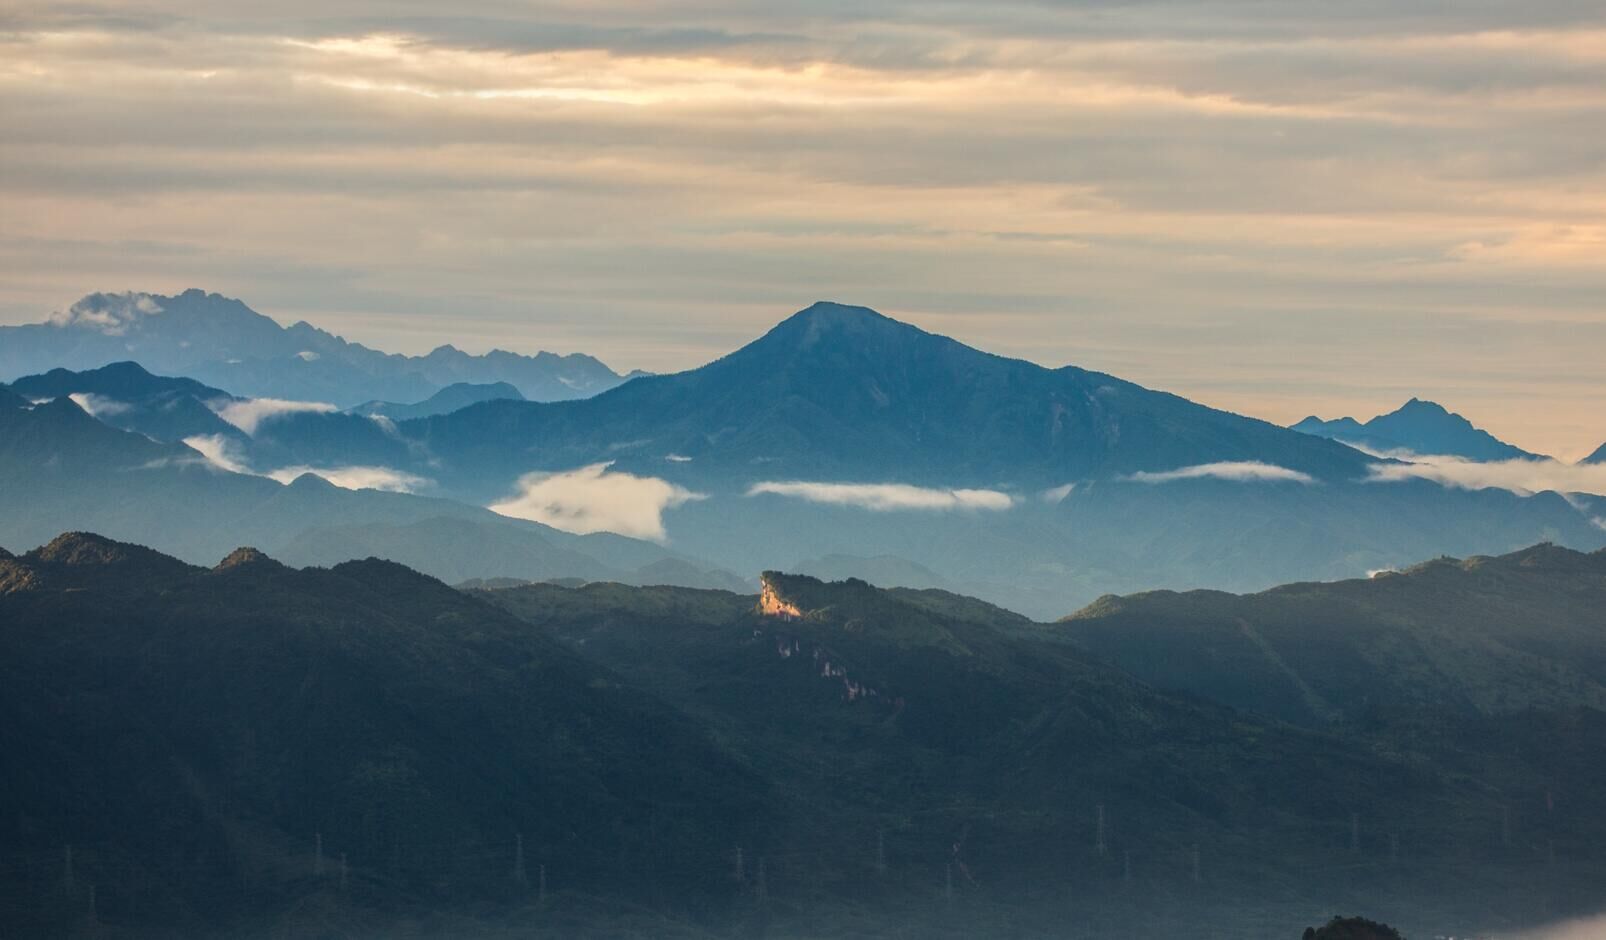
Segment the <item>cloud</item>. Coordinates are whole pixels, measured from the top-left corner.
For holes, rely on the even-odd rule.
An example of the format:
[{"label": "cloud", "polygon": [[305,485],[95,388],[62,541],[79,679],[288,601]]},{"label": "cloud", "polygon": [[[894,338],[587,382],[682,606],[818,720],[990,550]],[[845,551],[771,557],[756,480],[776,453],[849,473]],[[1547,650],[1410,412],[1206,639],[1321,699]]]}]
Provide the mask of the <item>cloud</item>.
[{"label": "cloud", "polygon": [[1293,482],[1310,485],[1315,482],[1314,478],[1304,472],[1256,461],[1240,461],[1236,462],[1220,462],[1191,466],[1163,472],[1137,472],[1126,478],[1136,482],[1156,484],[1189,479],[1217,479],[1235,482]]},{"label": "cloud", "polygon": [[71,393],[68,397],[87,413],[98,418],[108,417],[127,412],[133,407],[129,404],[91,393]]},{"label": "cloud", "polygon": [[666,540],[663,512],[706,497],[664,480],[610,470],[611,463],[598,463],[567,472],[527,474],[518,480],[516,496],[487,507],[500,514],[539,522],[567,532],[582,534],[603,531],[658,541]]},{"label": "cloud", "polygon": [[248,467],[243,456],[239,454],[235,442],[220,434],[213,435],[198,435],[184,438],[183,443],[201,454],[214,467],[229,472],[247,474],[253,473]]},{"label": "cloud", "polygon": [[283,467],[260,473],[251,469],[236,442],[223,435],[199,435],[185,438],[183,443],[200,453],[212,467],[229,472],[266,477],[287,485],[304,474],[311,473],[324,479],[336,486],[347,489],[372,489],[393,492],[414,492],[429,484],[429,480],[410,473],[380,466],[366,466],[358,465],[320,468],[303,465]]},{"label": "cloud", "polygon": [[[1493,430],[1522,430],[1525,445],[1565,456],[1578,452],[1600,395],[1606,174],[1591,127],[1606,121],[1606,45],[1596,4],[1543,0],[1522,4],[1251,2],[840,4],[545,3],[536,23],[505,4],[466,0],[449,16],[397,13],[372,0],[261,5],[142,0],[136,5],[23,3],[0,37],[7,107],[0,198],[12,211],[0,243],[0,270],[29,272],[0,286],[0,319],[29,322],[95,283],[157,289],[221,283],[271,314],[306,319],[376,346],[422,352],[443,342],[507,343],[538,315],[543,341],[658,370],[680,370],[727,351],[816,295],[819,285],[995,351],[1107,371],[1273,420],[1364,407],[1384,388],[1455,395]],[[117,315],[90,308],[83,323],[117,330]],[[429,251],[419,252],[419,218],[431,219]],[[1356,344],[1353,336],[1387,333],[1390,343]]]},{"label": "cloud", "polygon": [[1518,459],[1494,462],[1477,462],[1454,456],[1414,456],[1407,462],[1371,465],[1367,481],[1383,483],[1423,479],[1462,489],[1504,489],[1522,496],[1547,491],[1606,495],[1606,464],[1568,464],[1553,460],[1534,460]]},{"label": "cloud", "polygon": [[1075,483],[1067,483],[1062,485],[1045,490],[1040,495],[1043,501],[1052,504],[1057,504],[1061,502],[1075,489]]},{"label": "cloud", "polygon": [[57,327],[89,329],[113,336],[125,335],[130,325],[141,318],[161,313],[162,309],[149,294],[129,294],[94,294],[84,298],[65,311],[59,311],[51,315],[48,322]]},{"label": "cloud", "polygon": [[394,492],[411,493],[428,484],[428,480],[413,474],[385,467],[356,465],[328,468],[297,466],[278,468],[262,475],[281,483],[288,484],[303,475],[309,473],[319,476],[335,486],[346,489],[370,489]]},{"label": "cloud", "polygon": [[810,502],[857,507],[879,512],[915,510],[924,511],[979,510],[997,511],[1010,509],[1014,502],[1012,496],[999,491],[980,489],[946,489],[921,487],[905,484],[857,484],[792,481],[763,481],[750,486],[747,495],[771,494],[802,499]]},{"label": "cloud", "polygon": [[320,402],[296,401],[266,398],[239,400],[223,400],[211,402],[209,406],[225,421],[249,435],[254,435],[261,424],[286,415],[300,413],[329,413],[337,410],[334,405]]}]

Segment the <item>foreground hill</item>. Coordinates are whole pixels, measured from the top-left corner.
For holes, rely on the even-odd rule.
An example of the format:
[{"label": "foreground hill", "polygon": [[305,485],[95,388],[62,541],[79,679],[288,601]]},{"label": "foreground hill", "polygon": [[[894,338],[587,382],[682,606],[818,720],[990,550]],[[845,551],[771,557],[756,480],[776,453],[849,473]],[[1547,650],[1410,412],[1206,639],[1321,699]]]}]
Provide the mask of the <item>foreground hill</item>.
[{"label": "foreground hill", "polygon": [[0,380],[59,367],[81,371],[132,358],[156,372],[186,375],[244,396],[325,401],[347,407],[373,400],[418,401],[455,382],[508,382],[532,400],[561,400],[587,396],[621,383],[623,378],[592,357],[541,352],[531,357],[498,350],[476,357],[446,345],[422,357],[385,354],[300,322],[285,328],[239,301],[193,289],[172,297],[141,293],[88,295],[47,323],[0,327]]},{"label": "foreground hill", "polygon": [[93,916],[122,928],[202,934],[270,919],[275,929],[298,933],[352,930],[360,911],[454,911],[490,902],[516,909],[544,890],[604,894],[620,904],[673,896],[681,912],[724,901],[706,872],[723,869],[726,847],[748,841],[775,814],[768,785],[682,716],[498,610],[394,564],[370,560],[298,572],[244,548],[208,570],[93,535],[69,534],[23,556],[0,559],[0,740],[6,754],[0,774],[8,811],[0,821],[0,853],[9,872],[34,872],[3,887],[6,933],[59,936]]},{"label": "foreground hill", "polygon": [[[535,585],[465,595],[395,565],[372,560],[298,572],[244,548],[209,570],[89,534],[68,534],[21,556],[0,555],[0,775],[10,812],[0,816],[0,863],[22,877],[0,883],[0,911],[17,934],[640,936],[1175,936],[1206,922],[1237,938],[1294,937],[1317,909],[1365,907],[1409,928],[1517,923],[1598,899],[1601,798],[1591,783],[1606,725],[1597,711],[1527,716],[1516,726],[1483,725],[1434,754],[1379,739],[1302,731],[1164,694],[987,606],[939,591],[896,591],[768,573],[761,597],[689,589]],[[1559,795],[1555,819],[1540,813],[1547,791]],[[1543,846],[1567,864],[1547,869]]]},{"label": "foreground hill", "polygon": [[[1411,723],[1381,732],[1310,733],[1158,693],[1006,612],[940,591],[881,591],[864,584],[768,573],[761,598],[674,589],[535,585],[479,593],[700,719],[756,766],[778,767],[795,804],[829,825],[785,853],[873,867],[872,832],[898,867],[919,865],[928,840],[960,841],[950,854],[976,880],[954,873],[966,905],[989,905],[1027,935],[1172,936],[1219,910],[1227,936],[1297,936],[1303,910],[1366,907],[1430,936],[1448,926],[1538,917],[1534,899],[1597,898],[1593,889],[1527,884],[1533,847],[1565,839],[1570,859],[1592,850],[1562,834],[1560,815],[1545,817],[1546,792],[1565,793],[1566,818],[1593,827],[1598,800],[1587,780],[1606,724],[1597,710],[1532,713],[1487,724],[1475,714],[1438,723],[1440,738],[1425,746]],[[806,892],[844,890],[856,877],[827,863]],[[1207,890],[1192,891],[1191,845],[1208,845]],[[1503,812],[1519,817],[1510,847],[1498,835]],[[788,883],[810,876],[789,866]],[[1106,821],[1100,853],[1099,806]]]},{"label": "foreground hill", "polygon": [[1099,653],[1145,681],[1300,724],[1319,725],[1423,708],[1489,716],[1533,709],[1606,706],[1606,551],[1585,554],[1550,545],[1540,545],[1501,557],[1446,558],[1364,580],[1293,584],[1246,597],[1210,591],[1150,593],[1103,599],[1059,623],[1057,632],[1081,647]]}]

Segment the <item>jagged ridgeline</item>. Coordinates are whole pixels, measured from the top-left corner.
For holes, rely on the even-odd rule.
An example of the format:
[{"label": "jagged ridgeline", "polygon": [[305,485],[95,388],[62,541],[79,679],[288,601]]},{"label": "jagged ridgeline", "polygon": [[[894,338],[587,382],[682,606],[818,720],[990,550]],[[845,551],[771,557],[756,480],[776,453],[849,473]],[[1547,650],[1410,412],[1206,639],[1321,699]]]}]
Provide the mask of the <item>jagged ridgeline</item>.
[{"label": "jagged ridgeline", "polygon": [[72,534],[0,563],[0,777],[8,811],[0,820],[6,922],[24,936],[83,933],[711,936],[1186,936],[1202,922],[1224,937],[1295,937],[1324,910],[1366,910],[1416,936],[1459,924],[1521,923],[1582,906],[1600,882],[1599,712],[1556,710],[1514,722],[1471,714],[1444,718],[1430,747],[1411,722],[1305,730],[1152,688],[1037,624],[958,595],[766,573],[761,595],[681,588],[535,584],[463,593],[392,563],[369,560],[297,571],[244,548],[209,570],[94,535]]}]

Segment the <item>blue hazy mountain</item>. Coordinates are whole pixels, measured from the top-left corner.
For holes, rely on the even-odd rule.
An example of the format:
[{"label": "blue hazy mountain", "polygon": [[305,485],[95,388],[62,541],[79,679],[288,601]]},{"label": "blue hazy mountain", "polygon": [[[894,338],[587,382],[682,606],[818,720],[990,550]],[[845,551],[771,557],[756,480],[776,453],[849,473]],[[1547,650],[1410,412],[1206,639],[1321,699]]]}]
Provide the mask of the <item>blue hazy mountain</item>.
[{"label": "blue hazy mountain", "polygon": [[231,394],[188,378],[155,376],[135,362],[119,362],[80,372],[58,368],[42,374],[18,378],[12,385],[13,390],[33,400],[72,397],[80,406],[114,427],[138,432],[158,440],[174,442],[196,435],[221,435],[244,438],[236,428],[223,420],[209,404],[235,400]]},{"label": "blue hazy mountain", "polygon": [[1532,453],[1505,442],[1478,428],[1461,415],[1449,411],[1437,403],[1412,398],[1397,410],[1362,423],[1351,417],[1325,421],[1315,416],[1308,417],[1291,427],[1298,432],[1350,443],[1380,453],[1407,451],[1414,454],[1455,456],[1478,461],[1494,461],[1518,459],[1546,459],[1541,455]]},{"label": "blue hazy mountain", "polygon": [[1606,463],[1606,443],[1604,443],[1587,457],[1582,460],[1581,463],[1591,464]]},{"label": "blue hazy mountain", "polygon": [[344,339],[301,321],[286,328],[237,300],[192,289],[175,296],[136,293],[88,295],[46,323],[0,327],[0,380],[56,368],[93,369],[114,362],[134,360],[153,372],[184,375],[242,396],[324,401],[346,408],[374,400],[419,402],[444,387],[461,382],[508,382],[533,400],[561,400],[585,397],[619,384],[625,379],[591,356],[542,353],[530,357],[496,349],[483,356],[468,354],[446,345],[421,358],[384,353]]},{"label": "blue hazy mountain", "polygon": [[449,413],[479,402],[503,399],[522,400],[526,398],[517,387],[506,382],[497,382],[480,384],[460,382],[449,385],[423,401],[411,403],[372,401],[350,410],[354,413],[364,415],[379,415],[395,420],[404,420]]},{"label": "blue hazy mountain", "polygon": [[[448,500],[395,492],[343,489],[309,471],[284,484],[264,477],[221,470],[189,446],[115,428],[93,416],[67,395],[34,405],[25,397],[0,391],[0,533],[0,538],[13,543],[39,542],[64,529],[90,529],[142,543],[192,562],[214,559],[242,540],[264,546],[297,563],[330,565],[353,558],[385,557],[455,582],[476,576],[504,576],[536,580],[562,577],[632,583],[729,584],[737,580],[727,572],[651,543],[605,533],[580,536]],[[349,415],[337,416],[371,427],[369,419]]]},{"label": "blue hazy mountain", "polygon": [[442,473],[465,489],[494,488],[531,469],[563,469],[607,459],[628,467],[661,469],[666,454],[690,459],[675,464],[679,474],[699,479],[861,479],[952,486],[992,485],[1004,481],[1025,486],[1051,486],[1078,479],[1103,478],[1217,462],[1262,461],[1327,480],[1363,475],[1367,457],[1345,447],[1076,367],[1051,369],[982,352],[859,307],[817,302],[729,356],[685,373],[640,378],[587,401],[560,403],[491,402],[401,426],[446,465]]},{"label": "blue hazy mountain", "polygon": [[[891,556],[931,573],[942,585],[1036,617],[1059,616],[1105,594],[1158,587],[1257,590],[1288,581],[1350,577],[1440,554],[1495,554],[1547,539],[1583,550],[1606,545],[1606,534],[1560,495],[1458,490],[1426,481],[1370,482],[1374,458],[1337,442],[1221,411],[1077,367],[1049,368],[986,353],[860,308],[824,303],[802,310],[738,351],[690,372],[639,378],[589,399],[562,402],[488,401],[427,418],[386,423],[351,414],[291,413],[259,425],[246,448],[252,468],[377,466],[429,481],[423,491],[461,503],[492,506],[519,493],[521,477],[601,465],[694,495],[661,517],[674,550],[741,574],[839,555],[829,573],[886,580],[877,558]],[[918,486],[917,498],[979,490],[987,507],[884,510],[813,500],[819,484]],[[396,554],[400,539],[412,537],[409,562],[427,563],[431,543],[407,527],[417,518],[318,522]],[[518,576],[511,572],[453,567],[443,578]],[[269,548],[284,545],[311,522],[274,540],[254,539]],[[791,483],[788,492],[753,492],[760,483]],[[74,526],[59,519],[38,536]]]}]

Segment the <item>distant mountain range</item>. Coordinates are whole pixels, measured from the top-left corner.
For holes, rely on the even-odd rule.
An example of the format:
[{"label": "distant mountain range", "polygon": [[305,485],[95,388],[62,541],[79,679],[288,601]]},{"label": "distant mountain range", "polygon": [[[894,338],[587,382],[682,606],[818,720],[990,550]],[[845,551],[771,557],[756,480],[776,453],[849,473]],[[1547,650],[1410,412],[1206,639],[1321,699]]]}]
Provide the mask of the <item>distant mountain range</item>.
[{"label": "distant mountain range", "polygon": [[512,400],[527,400],[517,387],[505,382],[478,384],[463,382],[447,386],[423,401],[411,403],[372,401],[349,410],[355,413],[370,416],[380,415],[397,421],[449,413],[479,402],[503,399]]},{"label": "distant mountain range", "polygon": [[[726,584],[734,573],[797,564],[833,577],[860,576],[880,584],[948,588],[1046,619],[1106,594],[1157,587],[1256,590],[1287,581],[1352,577],[1436,554],[1490,554],[1546,539],[1587,551],[1606,544],[1590,503],[1548,492],[1530,496],[1494,489],[1466,490],[1419,478],[1380,482],[1389,462],[1346,446],[1074,367],[1052,369],[988,354],[860,308],[820,302],[728,356],[687,373],[639,378],[585,400],[542,403],[500,397],[424,418],[366,416],[270,399],[211,398],[220,389],[139,375],[126,364],[76,380],[62,373],[21,382],[21,388],[68,389],[106,421],[168,442],[187,441],[217,466],[290,480],[310,470],[345,485],[396,489],[451,500],[452,510],[298,521],[252,541],[330,563],[341,559],[296,536],[314,528],[345,552],[383,553],[453,581],[490,577],[639,577],[648,557],[624,568],[529,571],[456,535],[427,539],[422,519],[470,513],[535,522],[549,544],[557,531],[625,534],[672,545],[701,571],[674,575],[675,583]],[[31,538],[72,525],[137,536],[96,516],[70,521],[32,510]],[[160,546],[192,559],[214,552],[215,540],[198,556],[173,525],[158,529]],[[72,494],[58,481],[58,500],[95,503],[99,493]],[[1443,411],[1420,403],[1402,411],[1430,416]],[[210,539],[246,539],[220,529]]]},{"label": "distant mountain range", "polygon": [[[188,402],[209,392],[133,369],[119,368],[89,374],[103,390],[125,395],[123,411],[98,401],[102,419],[91,415],[70,394],[33,405],[27,396],[0,391],[0,536],[9,541],[40,541],[64,527],[92,529],[151,545],[194,563],[214,558],[242,540],[266,546],[290,562],[326,564],[378,555],[402,560],[450,581],[489,576],[666,582],[708,587],[742,585],[741,578],[652,543],[606,533],[577,535],[452,501],[398,492],[338,487],[312,472],[292,470],[281,480],[227,470],[188,445],[109,425],[107,421],[153,422],[164,416],[160,402]],[[344,427],[378,429],[373,420],[355,415],[322,414],[297,417],[337,443]],[[321,472],[350,485],[388,485],[381,474],[337,464]],[[32,389],[57,381],[82,388],[77,378],[43,377]],[[228,424],[223,432],[252,438]],[[132,391],[168,388],[142,397]],[[203,406],[197,420],[213,413]]]},{"label": "distant mountain range", "polygon": [[329,402],[344,409],[375,400],[417,402],[457,383],[509,383],[530,400],[562,400],[586,397],[619,384],[626,379],[588,355],[542,353],[526,356],[499,350],[475,356],[445,345],[424,356],[387,355],[301,322],[285,327],[236,300],[194,289],[172,296],[138,293],[89,295],[46,323],[0,327],[0,381],[55,368],[84,370],[130,359],[157,373],[187,376],[240,396]]},{"label": "distant mountain range", "polygon": [[[533,585],[463,594],[398,565],[372,559],[298,571],[249,548],[201,567],[89,533],[67,533],[18,556],[0,551],[0,789],[0,852],[16,877],[0,880],[0,909],[21,936],[144,931],[177,923],[205,935],[685,936],[1194,936],[1205,922],[1224,936],[1277,940],[1321,910],[1367,908],[1419,936],[1436,924],[1518,927],[1539,917],[1535,896],[1561,916],[1599,899],[1606,799],[1597,783],[1602,713],[1554,706],[1502,715],[1436,713],[1430,705],[1309,730],[1152,687],[1044,627],[944,591],[890,591],[769,571],[758,595],[659,587]],[[1561,626],[1568,635],[1587,633],[1591,608],[1576,606]],[[1508,629],[1543,632],[1553,608]],[[1594,588],[1558,574],[1550,585],[1566,593]]]},{"label": "distant mountain range", "polygon": [[1311,416],[1291,426],[1294,431],[1341,441],[1378,453],[1454,456],[1476,461],[1531,460],[1550,459],[1509,444],[1478,428],[1461,415],[1453,413],[1436,403],[1412,398],[1397,410],[1362,423],[1350,416],[1330,421]]}]

